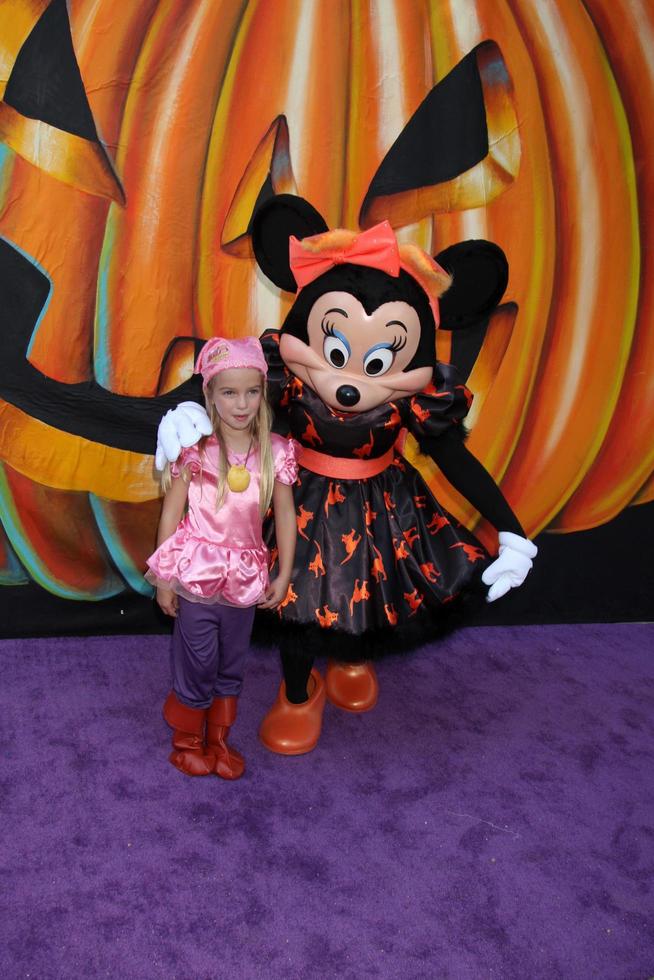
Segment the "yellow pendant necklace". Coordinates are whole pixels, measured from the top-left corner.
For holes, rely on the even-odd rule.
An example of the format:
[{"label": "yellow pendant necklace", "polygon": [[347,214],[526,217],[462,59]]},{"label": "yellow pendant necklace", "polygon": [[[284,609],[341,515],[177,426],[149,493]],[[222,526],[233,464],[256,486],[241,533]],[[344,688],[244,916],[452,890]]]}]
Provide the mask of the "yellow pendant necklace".
[{"label": "yellow pendant necklace", "polygon": [[227,474],[227,484],[230,490],[237,493],[244,492],[248,487],[250,483],[250,473],[247,468],[247,465],[253,443],[253,438],[252,436],[248,449],[244,463],[240,464],[230,464]]}]

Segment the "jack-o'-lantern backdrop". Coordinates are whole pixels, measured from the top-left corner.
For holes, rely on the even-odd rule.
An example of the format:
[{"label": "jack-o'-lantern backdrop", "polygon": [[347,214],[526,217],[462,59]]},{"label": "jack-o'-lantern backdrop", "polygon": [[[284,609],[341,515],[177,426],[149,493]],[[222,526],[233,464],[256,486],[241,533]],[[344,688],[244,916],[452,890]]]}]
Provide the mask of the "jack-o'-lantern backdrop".
[{"label": "jack-o'-lantern backdrop", "polygon": [[[71,600],[100,600],[127,592],[150,595],[141,570],[153,546],[160,501],[151,452],[154,420],[171,405],[192,368],[193,338],[257,333],[280,324],[289,301],[259,275],[252,258],[248,230],[257,201],[274,192],[300,193],[322,213],[331,226],[365,227],[387,217],[402,237],[436,253],[452,243],[480,237],[499,244],[509,258],[510,278],[503,304],[487,325],[468,383],[475,394],[469,445],[498,481],[529,535],[596,529],[630,507],[652,501],[654,448],[654,242],[654,8],[643,0],[277,0],[0,0],[0,542],[2,598],[24,585]],[[485,117],[485,148],[448,172],[453,143],[464,147],[469,94]],[[439,498],[473,528],[479,517],[439,481]],[[441,360],[452,356],[453,336],[442,331],[437,344]],[[418,461],[432,482],[441,479],[427,460]]]}]

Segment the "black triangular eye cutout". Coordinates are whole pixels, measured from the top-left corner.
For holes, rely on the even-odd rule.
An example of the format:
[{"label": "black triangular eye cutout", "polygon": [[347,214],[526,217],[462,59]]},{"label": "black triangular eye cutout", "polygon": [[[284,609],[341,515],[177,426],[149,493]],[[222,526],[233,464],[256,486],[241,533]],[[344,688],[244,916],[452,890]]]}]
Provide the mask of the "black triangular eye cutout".
[{"label": "black triangular eye cutout", "polygon": [[454,69],[435,86],[422,102],[391,147],[373,177],[360,212],[361,225],[365,227],[367,213],[372,202],[376,199],[413,191],[448,181],[474,166],[487,155],[489,147],[484,98],[477,60],[477,49],[474,49],[457,64]]},{"label": "black triangular eye cutout", "polygon": [[45,122],[58,129],[92,141],[97,141],[97,132],[75,55],[65,0],[53,0],[36,24],[18,54],[5,90],[4,101],[23,116]]},{"label": "black triangular eye cutout", "polygon": [[453,276],[453,284],[439,300],[441,321],[440,329],[453,330],[474,325],[487,316],[496,308],[505,292],[508,281],[508,263],[502,249],[490,242],[483,240],[471,240],[452,245],[436,256],[436,261]]},{"label": "black triangular eye cutout", "polygon": [[278,287],[289,292],[296,292],[297,286],[289,266],[289,240],[292,235],[300,239],[326,231],[328,227],[324,219],[314,207],[301,197],[284,193],[265,200],[255,212],[251,226],[253,251],[257,262],[262,272]]}]

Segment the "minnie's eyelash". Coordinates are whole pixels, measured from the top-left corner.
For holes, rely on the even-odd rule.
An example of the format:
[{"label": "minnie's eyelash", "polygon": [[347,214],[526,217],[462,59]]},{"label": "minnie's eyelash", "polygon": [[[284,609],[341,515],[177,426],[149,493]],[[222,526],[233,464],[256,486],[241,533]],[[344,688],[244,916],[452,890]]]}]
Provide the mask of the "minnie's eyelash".
[{"label": "minnie's eyelash", "polygon": [[[399,352],[401,350],[406,346],[407,340],[405,336],[394,337],[393,343],[389,345],[388,349],[395,353]],[[321,323],[322,332],[327,336],[335,337],[335,326],[324,318]]]}]

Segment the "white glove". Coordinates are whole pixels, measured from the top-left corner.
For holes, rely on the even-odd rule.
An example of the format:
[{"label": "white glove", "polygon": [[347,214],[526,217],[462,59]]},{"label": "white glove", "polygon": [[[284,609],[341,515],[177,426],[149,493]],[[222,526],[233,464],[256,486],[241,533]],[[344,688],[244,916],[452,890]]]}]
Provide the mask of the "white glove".
[{"label": "white glove", "polygon": [[163,470],[167,462],[174,462],[178,457],[182,448],[194,445],[199,439],[212,433],[212,426],[204,407],[194,402],[188,401],[179,404],[176,408],[168,411],[161,421],[158,428],[157,445],[155,457],[155,466],[158,471]]},{"label": "white glove", "polygon": [[523,583],[533,564],[532,559],[536,557],[538,550],[534,543],[527,539],[511,532],[503,531],[499,533],[499,556],[483,573],[482,580],[485,584],[490,586],[487,596],[487,602],[491,602],[503,596],[512,588],[519,587]]}]

